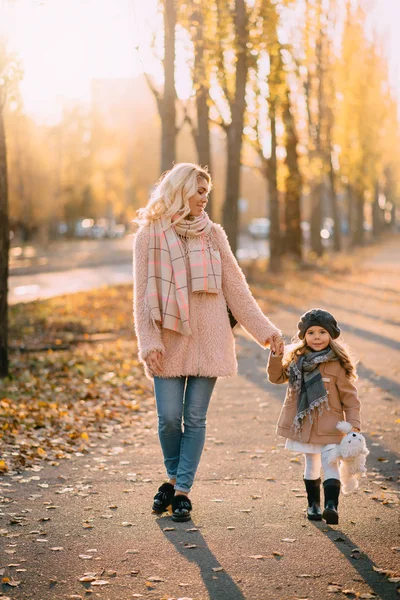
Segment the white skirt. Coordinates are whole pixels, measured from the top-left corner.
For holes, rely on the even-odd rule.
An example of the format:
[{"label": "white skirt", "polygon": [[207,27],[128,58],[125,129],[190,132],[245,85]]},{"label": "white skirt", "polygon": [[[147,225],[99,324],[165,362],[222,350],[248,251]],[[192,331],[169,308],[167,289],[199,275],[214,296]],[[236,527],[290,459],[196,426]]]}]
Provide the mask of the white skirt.
[{"label": "white skirt", "polygon": [[286,449],[294,452],[298,452],[310,454],[318,454],[335,448],[336,444],[320,444],[300,442],[287,438],[285,446]]}]

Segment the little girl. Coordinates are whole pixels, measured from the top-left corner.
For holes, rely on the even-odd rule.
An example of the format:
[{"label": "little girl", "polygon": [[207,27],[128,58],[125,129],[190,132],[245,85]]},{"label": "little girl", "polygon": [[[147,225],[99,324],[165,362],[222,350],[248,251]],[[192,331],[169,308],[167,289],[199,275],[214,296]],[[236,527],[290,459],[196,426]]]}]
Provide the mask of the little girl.
[{"label": "little girl", "polygon": [[[295,452],[303,452],[305,456],[305,466],[304,479],[308,500],[307,518],[311,520],[324,520],[329,524],[338,524],[338,502],[340,490],[340,482],[338,466],[329,464],[330,450],[340,443],[342,435],[336,428],[337,421],[346,420],[353,426],[353,431],[360,431],[360,402],[357,395],[357,390],[352,382],[356,379],[355,366],[344,345],[336,341],[340,334],[340,329],[334,317],[328,312],[317,307],[303,314],[298,324],[298,331],[294,344],[285,350],[284,344],[281,340],[276,348],[276,352],[270,354],[267,370],[269,381],[276,384],[288,382],[288,388],[277,426],[277,434],[286,438],[286,448]],[[324,510],[321,515],[320,500],[320,480],[321,460],[324,477]]]}]

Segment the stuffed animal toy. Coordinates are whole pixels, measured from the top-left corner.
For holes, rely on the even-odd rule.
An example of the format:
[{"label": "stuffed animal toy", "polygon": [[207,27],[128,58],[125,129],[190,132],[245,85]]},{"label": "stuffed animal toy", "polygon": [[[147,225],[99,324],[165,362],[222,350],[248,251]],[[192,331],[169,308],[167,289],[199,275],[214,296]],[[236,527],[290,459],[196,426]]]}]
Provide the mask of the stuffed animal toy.
[{"label": "stuffed animal toy", "polygon": [[366,471],[366,458],[369,453],[364,436],[360,433],[351,431],[352,427],[351,424],[345,421],[340,421],[335,427],[345,435],[341,441],[330,453],[329,462],[333,464],[338,461],[339,465],[340,478],[342,485],[342,493],[348,494],[357,490],[359,486],[359,477],[365,477]]}]

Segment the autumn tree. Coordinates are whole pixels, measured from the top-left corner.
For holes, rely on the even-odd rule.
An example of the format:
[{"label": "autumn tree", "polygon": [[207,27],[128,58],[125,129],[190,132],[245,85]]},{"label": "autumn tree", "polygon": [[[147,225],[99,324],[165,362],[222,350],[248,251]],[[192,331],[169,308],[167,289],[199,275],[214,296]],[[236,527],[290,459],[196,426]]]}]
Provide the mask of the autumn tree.
[{"label": "autumn tree", "polygon": [[302,242],[301,213],[302,175],[301,175],[298,152],[298,144],[299,140],[296,128],[296,121],[289,87],[287,87],[282,101],[282,116],[284,127],[285,148],[286,152],[285,163],[286,167],[284,205],[285,224],[284,251],[300,262],[303,254]]},{"label": "autumn tree", "polygon": [[156,100],[161,122],[161,172],[171,169],[176,158],[176,138],[178,130],[176,119],[175,59],[175,48],[177,17],[177,11],[176,0],[160,0],[160,5],[163,11],[164,53],[163,60],[164,82],[163,90],[158,89],[152,78],[146,71],[144,72],[149,86]]},{"label": "autumn tree", "polygon": [[15,58],[8,53],[6,43],[5,37],[0,34],[0,378],[7,377],[9,368],[8,355],[8,272],[9,250],[9,214],[8,191],[7,150],[7,146],[4,115],[9,93],[20,77],[20,71]]},{"label": "autumn tree", "polygon": [[240,189],[241,154],[242,150],[244,121],[246,105],[246,92],[251,44],[249,40],[249,19],[254,9],[249,8],[244,0],[235,0],[231,4],[220,0],[216,0],[217,34],[214,47],[216,68],[215,72],[219,86],[219,98],[215,103],[220,115],[219,123],[226,133],[227,165],[225,180],[225,196],[222,212],[222,223],[227,233],[233,252],[236,252],[238,228],[238,201]]}]

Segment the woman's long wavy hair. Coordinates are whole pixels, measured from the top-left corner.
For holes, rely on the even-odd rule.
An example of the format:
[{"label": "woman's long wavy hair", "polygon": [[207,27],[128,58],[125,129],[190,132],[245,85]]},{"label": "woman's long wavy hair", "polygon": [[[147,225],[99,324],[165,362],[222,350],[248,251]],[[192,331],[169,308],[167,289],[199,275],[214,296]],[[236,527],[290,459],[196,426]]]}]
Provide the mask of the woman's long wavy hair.
[{"label": "woman's long wavy hair", "polygon": [[210,175],[206,169],[197,164],[191,163],[178,163],[171,170],[164,173],[156,184],[154,189],[147,204],[144,208],[137,210],[138,216],[134,221],[139,225],[143,225],[151,221],[164,217],[171,217],[179,213],[179,217],[175,220],[176,224],[190,214],[189,199],[197,193],[198,179],[203,178],[208,182],[210,190],[212,184]]},{"label": "woman's long wavy hair", "polygon": [[[329,346],[334,351],[338,358],[341,365],[345,370],[346,375],[349,380],[354,381],[357,379],[356,364],[351,352],[348,346],[342,342],[334,340],[330,337]],[[298,359],[299,357],[312,351],[308,346],[305,339],[301,340],[297,336],[292,340],[292,344],[287,347],[283,360],[283,366],[285,370],[287,370],[291,362]]]}]

